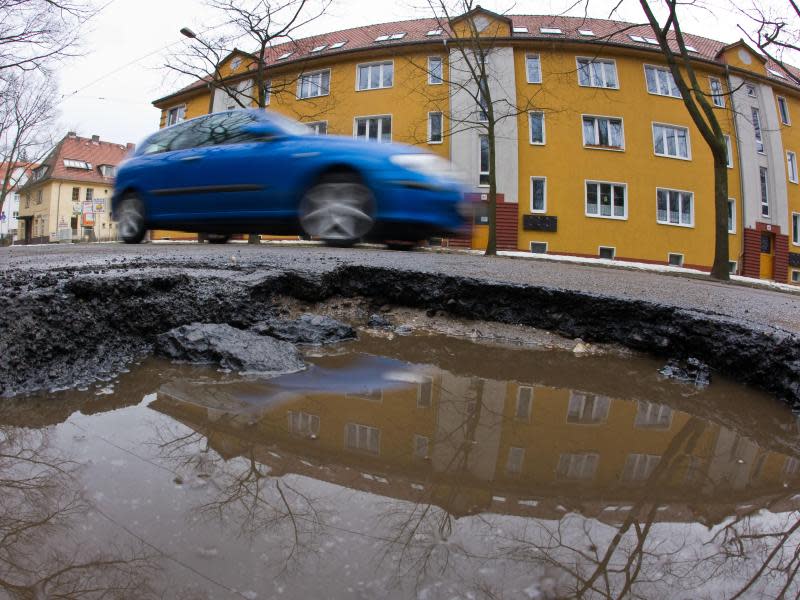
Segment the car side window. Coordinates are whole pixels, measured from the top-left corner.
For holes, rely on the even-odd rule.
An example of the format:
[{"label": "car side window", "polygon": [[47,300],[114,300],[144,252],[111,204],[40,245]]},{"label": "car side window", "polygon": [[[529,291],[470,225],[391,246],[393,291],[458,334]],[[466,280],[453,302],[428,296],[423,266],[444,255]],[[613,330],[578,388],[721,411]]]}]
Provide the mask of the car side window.
[{"label": "car side window", "polygon": [[182,150],[207,145],[210,137],[211,122],[219,115],[212,115],[207,117],[196,119],[186,123],[178,135],[173,139],[169,145],[168,150]]},{"label": "car side window", "polygon": [[142,145],[142,154],[145,155],[164,152],[170,150],[173,140],[184,130],[183,126],[177,125],[158,132],[149,137]]},{"label": "car side window", "polygon": [[244,111],[237,111],[213,116],[202,125],[207,135],[201,145],[205,146],[218,145],[226,145],[259,141],[255,136],[245,130],[246,126],[254,122],[254,117],[250,114]]}]

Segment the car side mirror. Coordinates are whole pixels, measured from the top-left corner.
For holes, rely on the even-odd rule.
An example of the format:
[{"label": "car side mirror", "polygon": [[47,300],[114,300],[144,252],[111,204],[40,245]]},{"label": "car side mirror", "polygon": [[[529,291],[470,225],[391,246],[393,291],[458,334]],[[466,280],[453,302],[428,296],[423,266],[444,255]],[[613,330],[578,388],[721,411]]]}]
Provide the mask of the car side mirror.
[{"label": "car side mirror", "polygon": [[249,135],[266,140],[280,137],[281,132],[271,124],[263,122],[254,122],[247,125],[242,130]]}]

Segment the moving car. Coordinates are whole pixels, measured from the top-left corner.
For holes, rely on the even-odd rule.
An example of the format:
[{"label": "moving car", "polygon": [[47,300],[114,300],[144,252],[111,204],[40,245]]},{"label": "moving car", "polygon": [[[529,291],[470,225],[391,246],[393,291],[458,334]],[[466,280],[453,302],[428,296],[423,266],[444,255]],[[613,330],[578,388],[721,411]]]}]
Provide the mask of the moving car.
[{"label": "moving car", "polygon": [[269,111],[246,109],[210,114],[174,125],[150,135],[118,170],[112,201],[112,215],[118,222],[119,234],[126,243],[139,243],[151,228],[198,232],[211,241],[224,242],[234,233],[261,233],[311,236],[336,245],[350,245],[361,240],[411,242],[458,231],[465,226],[462,184],[449,162],[412,146],[391,143],[377,144],[340,136],[318,136],[300,123]]}]

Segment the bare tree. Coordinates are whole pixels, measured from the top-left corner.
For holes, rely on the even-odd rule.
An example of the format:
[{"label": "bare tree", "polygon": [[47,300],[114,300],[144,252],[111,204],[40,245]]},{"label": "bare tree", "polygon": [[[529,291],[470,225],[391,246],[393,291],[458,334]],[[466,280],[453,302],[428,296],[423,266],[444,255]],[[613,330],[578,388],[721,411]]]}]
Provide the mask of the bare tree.
[{"label": "bare tree", "polygon": [[795,60],[800,56],[800,6],[796,0],[788,0],[772,6],[754,2],[750,8],[737,7],[744,13],[755,27],[754,32],[738,25],[746,36],[766,57],[770,59],[785,76],[796,84],[800,84],[800,70],[791,67],[786,59],[793,56]]}]

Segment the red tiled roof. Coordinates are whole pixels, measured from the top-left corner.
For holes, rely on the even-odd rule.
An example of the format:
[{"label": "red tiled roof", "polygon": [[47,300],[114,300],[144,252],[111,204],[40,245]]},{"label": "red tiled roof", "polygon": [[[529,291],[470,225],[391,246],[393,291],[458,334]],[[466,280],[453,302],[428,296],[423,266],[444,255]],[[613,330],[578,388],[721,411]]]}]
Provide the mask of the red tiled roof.
[{"label": "red tiled roof", "polygon": [[[112,185],[114,181],[113,177],[104,177],[99,170],[100,165],[110,165],[115,166],[122,162],[128,153],[132,151],[133,145],[124,145],[71,135],[66,135],[52,150],[42,164],[47,170],[43,178],[38,178],[35,183],[31,177],[26,186],[48,179],[63,179]],[[91,165],[91,169],[84,169],[68,167],[64,164],[65,160],[85,161]]]},{"label": "red tiled roof", "polygon": [[[400,46],[416,42],[435,42],[446,37],[450,27],[434,18],[423,18],[362,26],[318,35],[279,44],[266,49],[265,56],[267,66],[286,64],[343,53],[360,49]],[[529,33],[512,33],[512,39],[544,41],[570,40],[600,44],[605,43],[658,51],[658,45],[632,40],[629,35],[655,38],[652,28],[646,24],[636,24],[620,21],[593,18],[541,15],[505,15],[515,27],[526,27]],[[718,62],[718,53],[726,47],[725,43],[701,36],[684,33],[685,43],[697,50],[691,53],[701,59]],[[205,87],[210,77],[191,84],[154,102],[156,103],[192,90]],[[395,33],[406,33],[402,39],[376,42],[377,37]],[[544,27],[561,29],[562,34],[544,34],[539,30]],[[427,36],[428,32],[440,28],[445,29],[445,36]],[[775,81],[793,85],[788,79],[767,75]],[[327,47],[341,41],[347,42],[343,47],[332,50]],[[310,53],[312,49],[324,44],[327,48],[317,53]],[[595,36],[582,36],[578,30],[590,30]],[[766,67],[776,71],[781,70],[769,60]],[[291,56],[279,61],[278,57],[291,51]],[[800,74],[800,70],[789,67],[794,72]],[[677,51],[677,44],[673,43],[672,47]]]}]

